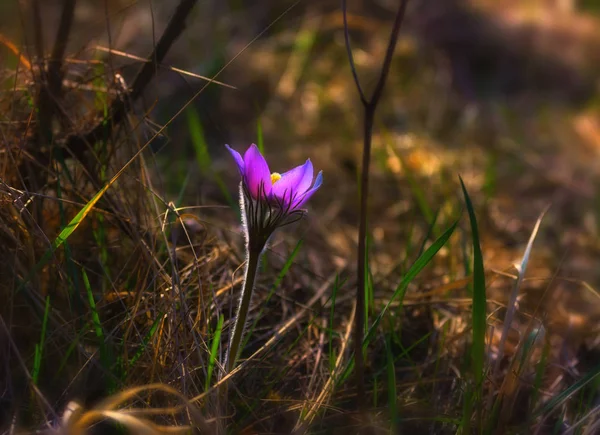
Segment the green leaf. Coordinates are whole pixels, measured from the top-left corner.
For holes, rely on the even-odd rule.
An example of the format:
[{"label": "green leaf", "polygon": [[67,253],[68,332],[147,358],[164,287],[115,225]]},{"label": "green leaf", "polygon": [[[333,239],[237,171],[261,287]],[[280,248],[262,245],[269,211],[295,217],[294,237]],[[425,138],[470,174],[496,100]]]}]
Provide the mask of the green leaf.
[{"label": "green leaf", "polygon": [[207,371],[207,376],[205,384],[205,391],[208,391],[211,383],[212,375],[217,357],[218,350],[221,338],[222,328],[224,320],[223,314],[221,314],[218,321],[212,342],[211,349]]},{"label": "green leaf", "polygon": [[413,264],[395,290],[391,298],[381,311],[375,320],[367,333],[363,342],[363,348],[366,348],[369,342],[372,338],[379,324],[392,303],[398,298],[399,298],[401,304],[408,286],[417,275],[429,264],[436,254],[446,243],[454,231],[459,221],[457,221],[447,229]]},{"label": "green leaf", "polygon": [[472,306],[472,339],[471,358],[473,371],[475,375],[476,389],[481,389],[483,384],[484,374],[485,341],[486,329],[487,308],[486,301],[486,287],[482,253],[480,243],[477,221],[472,203],[464,184],[462,178],[459,177],[467,208],[471,227],[473,250],[473,283]]},{"label": "green leaf", "polygon": [[37,385],[41,369],[41,364],[42,360],[46,334],[47,328],[47,324],[49,315],[50,307],[50,297],[47,295],[46,300],[44,314],[42,325],[40,340],[35,346],[34,363],[33,369],[31,374],[32,378],[32,384]]}]

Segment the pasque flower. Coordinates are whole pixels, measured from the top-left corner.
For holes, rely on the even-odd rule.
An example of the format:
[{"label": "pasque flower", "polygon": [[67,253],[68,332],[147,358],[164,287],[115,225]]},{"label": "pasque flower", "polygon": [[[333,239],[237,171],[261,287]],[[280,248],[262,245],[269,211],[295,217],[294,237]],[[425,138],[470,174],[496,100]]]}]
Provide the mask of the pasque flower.
[{"label": "pasque flower", "polygon": [[240,154],[227,145],[226,146],[236,161],[244,185],[252,199],[263,200],[275,204],[290,213],[301,208],[319,188],[322,183],[322,172],[319,172],[313,186],[313,165],[309,158],[303,165],[296,167],[282,174],[270,172],[269,166],[256,145],[252,144],[245,153],[243,159]]},{"label": "pasque flower", "polygon": [[296,167],[282,174],[270,172],[268,164],[256,145],[252,144],[247,150],[243,157],[236,151],[226,145],[236,162],[242,179],[240,186],[240,203],[242,210],[242,216],[247,238],[247,242],[252,250],[263,249],[268,239],[277,228],[294,222],[300,219],[304,213],[303,206],[322,185],[322,171],[318,174],[313,185],[313,165],[309,158],[303,165]]},{"label": "pasque flower", "polygon": [[242,157],[240,153],[226,145],[236,162],[242,179],[240,183],[240,205],[246,243],[246,262],[243,288],[236,315],[226,366],[228,371],[233,370],[236,361],[260,258],[270,238],[276,229],[301,219],[304,213],[303,206],[321,186],[323,179],[321,171],[313,181],[313,165],[309,158],[304,164],[283,173],[271,173],[268,164],[256,145],[252,144]]}]

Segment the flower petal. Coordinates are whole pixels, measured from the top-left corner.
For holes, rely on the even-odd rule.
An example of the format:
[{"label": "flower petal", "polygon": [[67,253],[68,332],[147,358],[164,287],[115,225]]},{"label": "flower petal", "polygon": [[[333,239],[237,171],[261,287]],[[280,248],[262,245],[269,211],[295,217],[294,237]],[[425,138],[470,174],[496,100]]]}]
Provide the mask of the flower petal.
[{"label": "flower petal", "polygon": [[312,196],[321,186],[323,181],[322,171],[320,171],[317,176],[313,187],[298,198],[293,205],[292,209],[298,209],[302,207]]},{"label": "flower petal", "polygon": [[289,202],[294,198],[300,198],[310,187],[313,180],[313,167],[309,158],[303,165],[294,168],[282,174],[280,179],[272,186],[272,192],[274,196],[283,200]]},{"label": "flower petal", "polygon": [[233,157],[237,163],[240,174],[243,178],[244,175],[244,167],[245,169],[244,161],[240,153],[231,148],[230,146],[226,144],[226,147]]},{"label": "flower petal", "polygon": [[265,195],[268,199],[271,194],[271,186],[272,186],[269,168],[266,161],[255,144],[252,144],[245,154],[244,157],[245,181],[248,189],[253,198],[258,199],[260,195]]}]

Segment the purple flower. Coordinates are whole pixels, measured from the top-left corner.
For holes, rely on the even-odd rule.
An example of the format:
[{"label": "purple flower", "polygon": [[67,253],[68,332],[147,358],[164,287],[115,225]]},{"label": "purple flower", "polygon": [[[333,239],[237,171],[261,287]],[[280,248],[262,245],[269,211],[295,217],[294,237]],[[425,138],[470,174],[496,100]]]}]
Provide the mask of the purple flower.
[{"label": "purple flower", "polygon": [[236,162],[242,179],[240,185],[240,210],[246,245],[246,257],[243,290],[238,306],[229,348],[226,366],[228,371],[233,370],[238,356],[251,298],[261,256],[266,249],[269,239],[277,229],[301,219],[304,213],[301,208],[322,185],[322,171],[318,174],[313,185],[313,167],[309,158],[303,165],[298,166],[283,174],[271,173],[267,163],[256,145],[252,144],[242,157],[237,151],[226,145]]},{"label": "purple flower", "polygon": [[243,159],[240,154],[227,145],[226,146],[236,161],[241,176],[244,189],[252,199],[277,205],[280,209],[284,210],[286,214],[290,214],[300,209],[322,185],[322,172],[319,172],[313,184],[313,167],[310,158],[302,165],[296,167],[282,174],[270,172],[268,165],[266,161],[255,144],[251,144],[245,153]]}]

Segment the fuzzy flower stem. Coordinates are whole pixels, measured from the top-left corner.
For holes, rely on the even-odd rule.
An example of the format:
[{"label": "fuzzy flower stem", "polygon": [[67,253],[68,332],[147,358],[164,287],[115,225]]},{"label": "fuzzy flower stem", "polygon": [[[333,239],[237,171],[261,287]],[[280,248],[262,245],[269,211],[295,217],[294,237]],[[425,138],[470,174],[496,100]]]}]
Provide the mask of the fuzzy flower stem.
[{"label": "fuzzy flower stem", "polygon": [[227,358],[224,365],[229,374],[235,367],[239,353],[260,260],[270,238],[277,229],[296,222],[301,219],[305,212],[302,207],[321,186],[323,181],[322,171],[319,172],[313,183],[313,167],[309,158],[304,164],[283,173],[271,172],[267,163],[256,145],[252,144],[246,151],[244,156],[226,145],[237,165],[242,179],[239,186],[239,198],[242,222],[245,238],[246,258],[242,293],[238,303]]},{"label": "fuzzy flower stem", "polygon": [[260,252],[249,252],[245,268],[245,273],[242,294],[237,309],[232,337],[230,342],[227,366],[228,373],[234,368],[240,350],[239,348],[245,326],[256,277],[261,254]]},{"label": "fuzzy flower stem", "polygon": [[234,368],[240,351],[239,349],[244,331],[248,312],[261,257],[267,243],[256,243],[255,237],[253,237],[248,224],[248,218],[246,208],[245,191],[244,193],[243,183],[240,183],[240,206],[243,228],[245,236],[246,261],[242,293],[237,307],[237,311],[235,317],[233,332],[230,343],[226,367],[228,373]]}]

